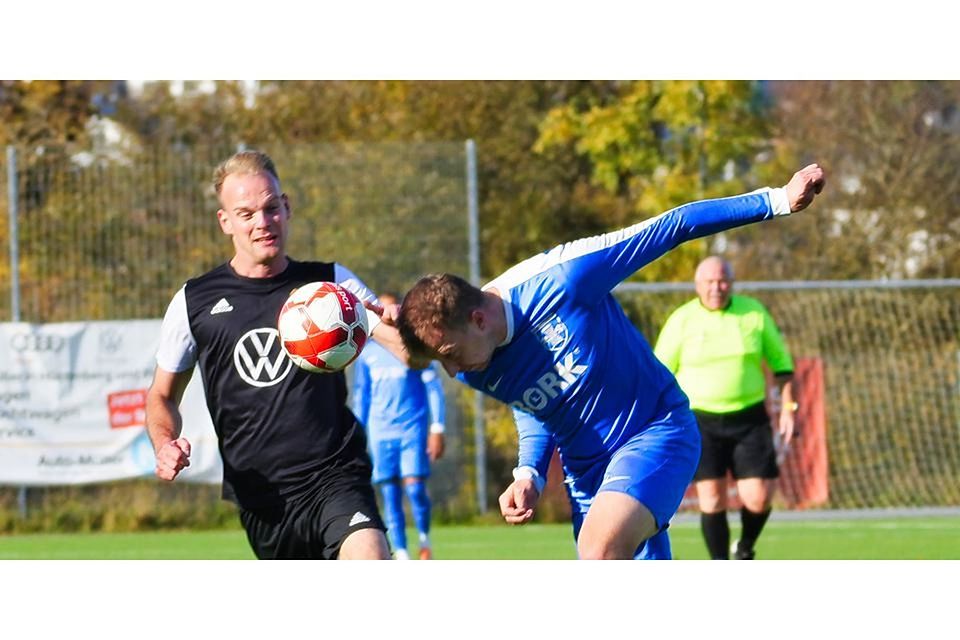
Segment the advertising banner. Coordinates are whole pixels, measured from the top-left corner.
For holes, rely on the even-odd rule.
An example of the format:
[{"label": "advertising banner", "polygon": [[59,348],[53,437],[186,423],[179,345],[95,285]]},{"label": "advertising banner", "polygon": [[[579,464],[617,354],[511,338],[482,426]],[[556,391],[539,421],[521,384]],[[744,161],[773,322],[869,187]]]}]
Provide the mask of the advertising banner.
[{"label": "advertising banner", "polygon": [[[146,393],[153,377],[161,320],[130,320],[41,324],[0,323],[0,484],[30,486],[92,483],[154,475],[154,452],[144,427]],[[223,472],[215,435],[206,405],[199,373],[194,373],[180,406],[183,417],[183,434],[192,444],[191,465],[177,478],[186,481],[219,483]]]}]

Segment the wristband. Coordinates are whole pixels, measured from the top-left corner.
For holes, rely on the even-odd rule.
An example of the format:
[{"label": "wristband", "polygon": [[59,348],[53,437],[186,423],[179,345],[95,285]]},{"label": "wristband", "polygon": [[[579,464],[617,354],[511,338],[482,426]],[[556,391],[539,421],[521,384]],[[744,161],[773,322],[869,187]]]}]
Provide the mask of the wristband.
[{"label": "wristband", "polygon": [[381,317],[375,312],[365,307],[364,308],[368,323],[368,337],[373,333],[375,329],[382,321]]},{"label": "wristband", "polygon": [[773,215],[777,216],[789,215],[793,212],[791,212],[789,199],[787,195],[786,187],[770,189],[769,196]]},{"label": "wristband", "polygon": [[534,467],[528,466],[521,466],[514,469],[512,473],[514,480],[526,480],[528,479],[533,481],[538,494],[542,494],[546,481],[544,477],[540,475],[538,471]]}]

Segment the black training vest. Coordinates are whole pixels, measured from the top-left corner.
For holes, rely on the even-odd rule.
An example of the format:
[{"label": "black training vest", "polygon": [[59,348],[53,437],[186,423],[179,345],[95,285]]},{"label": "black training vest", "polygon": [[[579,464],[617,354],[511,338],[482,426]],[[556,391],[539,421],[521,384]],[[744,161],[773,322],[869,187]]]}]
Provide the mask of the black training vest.
[{"label": "black training vest", "polygon": [[276,328],[279,310],[293,289],[313,281],[334,281],[334,263],[291,261],[284,272],[272,278],[247,278],[238,275],[228,263],[186,283],[185,296],[189,325],[198,347],[198,361],[208,406],[218,438],[224,469],[223,496],[248,509],[278,504],[313,482],[325,468],[346,462],[358,449],[356,440],[365,438],[346,402],[347,393],[344,373],[311,373],[297,368],[283,351]]}]

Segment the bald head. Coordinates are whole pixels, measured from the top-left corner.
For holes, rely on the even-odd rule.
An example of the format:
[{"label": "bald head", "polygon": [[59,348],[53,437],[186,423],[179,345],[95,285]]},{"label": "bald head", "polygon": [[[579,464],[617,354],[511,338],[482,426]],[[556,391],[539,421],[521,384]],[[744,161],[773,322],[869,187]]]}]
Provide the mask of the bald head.
[{"label": "bald head", "polygon": [[732,292],[733,278],[732,268],[727,261],[718,256],[710,256],[701,261],[695,272],[695,288],[702,305],[709,310],[717,310],[725,308],[728,304]]}]

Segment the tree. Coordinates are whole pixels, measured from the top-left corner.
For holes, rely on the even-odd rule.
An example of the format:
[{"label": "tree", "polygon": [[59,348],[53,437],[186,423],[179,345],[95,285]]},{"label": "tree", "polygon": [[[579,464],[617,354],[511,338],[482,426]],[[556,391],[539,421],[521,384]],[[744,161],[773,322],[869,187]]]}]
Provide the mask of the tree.
[{"label": "tree", "polygon": [[787,220],[760,235],[754,230],[739,236],[738,254],[746,273],[755,278],[834,279],[924,277],[956,277],[960,272],[960,186],[954,177],[960,156],[960,111],[960,83],[915,81],[877,82],[830,81],[775,83],[775,161],[769,168],[779,174],[813,160],[823,163],[828,173],[828,189],[801,220]]},{"label": "tree", "polygon": [[627,214],[622,202],[589,183],[589,165],[569,149],[556,149],[538,155],[531,151],[539,135],[539,124],[549,109],[580,96],[586,97],[602,94],[610,84],[597,82],[471,81],[374,82],[290,82],[266,83],[257,97],[257,111],[270,116],[254,121],[246,136],[251,145],[269,141],[378,141],[415,142],[476,140],[478,151],[482,241],[481,257],[484,276],[495,275],[516,262],[560,242],[609,229],[611,220],[623,220]]},{"label": "tree", "polygon": [[96,114],[93,98],[97,91],[103,87],[104,82],[67,80],[59,81],[9,81],[0,81],[0,145],[14,144],[30,148],[45,147],[54,148],[70,144],[83,144],[89,138],[86,127],[88,120]]},{"label": "tree", "polygon": [[[623,201],[632,213],[631,218],[651,216],[692,200],[731,195],[754,187],[759,154],[769,145],[763,96],[757,83],[730,81],[637,81],[612,84],[607,91],[584,100],[581,96],[549,111],[534,150],[542,153],[563,146],[571,146],[591,163],[591,181]],[[689,279],[696,262],[705,255],[710,241],[705,240],[685,244],[637,274],[641,280]]]},{"label": "tree", "polygon": [[243,84],[236,81],[219,81],[214,83],[212,92],[198,90],[194,83],[186,82],[184,92],[178,96],[172,92],[170,82],[156,81],[144,83],[140,94],[120,101],[114,118],[125,127],[134,132],[145,145],[177,149],[230,145],[234,146],[240,142],[255,113],[247,107]]}]

